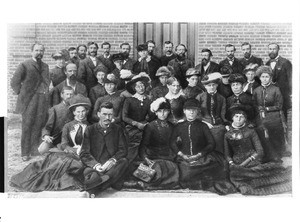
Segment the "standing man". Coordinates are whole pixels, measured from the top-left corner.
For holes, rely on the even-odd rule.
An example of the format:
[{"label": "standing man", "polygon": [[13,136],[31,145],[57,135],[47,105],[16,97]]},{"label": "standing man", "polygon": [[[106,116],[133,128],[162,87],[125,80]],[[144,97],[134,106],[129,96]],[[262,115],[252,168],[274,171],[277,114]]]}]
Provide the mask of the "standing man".
[{"label": "standing man", "polygon": [[47,115],[49,99],[49,87],[50,83],[49,66],[42,61],[45,49],[43,45],[35,42],[32,47],[32,58],[25,61],[18,66],[11,80],[11,86],[13,90],[18,96],[16,108],[16,112],[22,114],[22,125],[21,148],[22,161],[27,161],[30,159],[30,155],[38,155],[37,147],[38,147],[41,141],[41,135],[42,129],[47,120]]},{"label": "standing man", "polygon": [[268,46],[270,60],[265,65],[270,66],[273,72],[273,76],[272,80],[274,84],[280,88],[283,98],[283,111],[286,118],[287,116],[288,110],[292,108],[292,103],[291,99],[292,91],[292,63],[287,59],[280,56],[279,55],[280,46],[276,43],[270,43]]},{"label": "standing man", "polygon": [[241,64],[242,62],[243,67],[245,67],[251,63],[253,64],[257,64],[259,66],[263,65],[263,62],[261,58],[256,57],[251,54],[251,44],[247,42],[244,42],[241,46],[241,47],[243,54],[244,57],[240,59]]},{"label": "standing man", "polygon": [[176,58],[176,56],[173,52],[173,43],[170,41],[165,41],[164,43],[164,47],[165,55],[161,56],[160,60],[161,64],[161,66],[167,66],[169,62],[170,60],[171,62],[171,60]]},{"label": "standing man", "polygon": [[101,49],[103,50],[103,54],[98,57],[103,64],[109,69],[109,73],[110,72],[115,69],[115,66],[112,60],[112,57],[110,53],[111,46],[109,42],[105,42],[101,44]]},{"label": "standing man", "polygon": [[55,67],[53,68],[49,71],[50,75],[50,78],[52,82],[53,86],[54,87],[66,79],[66,76],[64,71],[66,62],[66,60],[62,53],[63,52],[58,52],[53,54],[52,53],[52,57],[55,61]]},{"label": "standing man", "polygon": [[99,65],[105,65],[97,58],[98,44],[95,42],[90,42],[87,44],[88,50],[88,55],[84,60],[80,60],[78,71],[78,78],[86,87],[88,91],[89,92],[92,87],[96,85],[98,81],[94,72],[95,68]]},{"label": "standing man", "polygon": [[100,105],[97,114],[99,118],[99,122],[87,127],[84,135],[84,139],[80,156],[81,161],[87,167],[84,171],[85,181],[85,189],[92,194],[96,194],[110,187],[111,186],[117,190],[121,189],[123,184],[121,180],[128,166],[128,161],[126,158],[128,146],[123,129],[118,125],[112,122],[113,116],[113,104],[110,102],[105,102]]},{"label": "standing man", "polygon": [[71,47],[68,49],[69,55],[70,57],[69,62],[76,64],[77,68],[79,66],[79,62],[80,60],[77,55],[77,49],[75,47]]},{"label": "standing man", "polygon": [[212,55],[213,57],[211,50],[204,48],[206,49],[202,49],[201,54],[202,58],[201,63],[196,66],[195,69],[199,70],[201,78],[205,75],[216,72],[220,71],[219,70],[219,65],[216,63],[212,61],[211,60]]},{"label": "standing man", "polygon": [[148,40],[146,43],[148,51],[148,55],[152,57],[153,60],[156,60],[156,62],[160,63],[160,59],[155,55],[154,56],[154,51],[156,46],[155,42],[152,40]]},{"label": "standing man", "polygon": [[233,73],[237,73],[241,74],[243,71],[244,67],[241,62],[237,59],[236,59],[234,55],[236,50],[235,46],[231,44],[227,44],[225,47],[225,52],[226,50],[227,57],[219,63],[219,65],[220,71],[222,67],[226,65],[228,66],[228,65],[233,69]]},{"label": "standing man", "polygon": [[120,45],[121,52],[123,55],[124,60],[123,61],[122,69],[129,70],[132,72],[133,70],[133,65],[134,65],[136,61],[129,57],[130,51],[131,51],[131,47],[129,43],[125,42]]},{"label": "standing man", "polygon": [[80,44],[77,48],[77,54],[79,59],[82,60],[86,58],[87,46],[83,44]]},{"label": "standing man", "polygon": [[186,46],[184,44],[180,44],[176,46],[175,50],[176,54],[176,58],[172,60],[168,63],[168,65],[173,67],[175,75],[175,77],[179,80],[182,87],[183,88],[185,88],[188,84],[187,80],[186,79],[186,71],[190,68],[194,68],[194,62],[186,58],[186,54],[187,50]]}]

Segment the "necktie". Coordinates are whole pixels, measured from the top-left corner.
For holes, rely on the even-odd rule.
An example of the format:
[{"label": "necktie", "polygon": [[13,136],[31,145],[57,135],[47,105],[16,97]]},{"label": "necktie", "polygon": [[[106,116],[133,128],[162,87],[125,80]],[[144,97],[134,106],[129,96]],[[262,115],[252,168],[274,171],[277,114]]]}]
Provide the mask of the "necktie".
[{"label": "necktie", "polygon": [[81,145],[82,144],[83,136],[83,129],[81,125],[79,125],[79,127],[75,137],[75,141],[76,145]]},{"label": "necktie", "polygon": [[211,103],[210,109],[210,113],[212,121],[213,126],[215,124],[215,120],[214,113],[215,105],[214,96],[212,95],[210,95]]}]

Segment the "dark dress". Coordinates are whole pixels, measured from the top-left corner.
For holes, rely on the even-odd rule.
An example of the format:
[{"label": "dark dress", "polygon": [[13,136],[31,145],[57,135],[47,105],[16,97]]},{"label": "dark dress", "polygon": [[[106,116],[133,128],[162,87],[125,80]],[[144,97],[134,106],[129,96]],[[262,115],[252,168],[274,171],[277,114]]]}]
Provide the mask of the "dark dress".
[{"label": "dark dress", "polygon": [[218,85],[217,89],[218,93],[224,97],[226,99],[232,95],[233,95],[233,94],[230,84],[223,84],[222,82]]},{"label": "dark dress", "polygon": [[[291,168],[285,168],[280,164],[271,162],[263,164],[261,162],[263,155],[263,149],[258,136],[254,129],[251,129],[246,126],[237,129],[232,127],[225,135],[224,141],[225,147],[225,154],[227,162],[233,161],[234,165],[230,167],[230,180],[242,194],[249,195],[267,195],[286,192],[292,190],[291,177]],[[252,155],[257,155],[256,159],[244,166],[238,166]]]},{"label": "dark dress", "polygon": [[[63,129],[62,138],[62,142],[58,146],[57,152],[50,153],[46,155],[45,159],[35,162],[31,163],[25,167],[23,171],[11,177],[11,185],[25,191],[35,192],[46,191],[75,190],[81,189],[83,186],[83,166],[77,154],[70,153],[66,153],[62,151],[68,147],[73,147],[75,140],[78,144],[81,143],[77,141],[81,139],[77,137],[78,128],[79,129],[77,120],[73,120],[65,125]],[[82,131],[81,144],[83,140],[83,133]],[[87,127],[87,122],[82,123]]]},{"label": "dark dress", "polygon": [[154,88],[150,91],[150,97],[152,101],[156,100],[158,98],[163,97],[167,94],[169,90],[167,86],[166,85],[164,86],[161,84],[160,84]]},{"label": "dark dress", "polygon": [[169,116],[168,117],[168,121],[174,125],[175,125],[179,122],[177,121],[183,121],[185,117],[183,111],[183,107],[184,103],[186,100],[184,96],[184,94],[178,94],[178,97],[170,97],[168,93],[165,97],[170,103],[171,107],[171,111]]},{"label": "dark dress", "polygon": [[185,95],[186,99],[194,98],[205,91],[202,89],[201,88],[201,87],[197,85],[198,86],[190,87],[192,86],[187,86],[183,91],[183,92]]},{"label": "dark dress", "polygon": [[92,87],[89,93],[89,97],[91,101],[92,105],[94,105],[95,104],[97,99],[100,97],[102,97],[107,94],[105,89],[104,87],[104,83],[103,85],[98,82],[96,86]]}]

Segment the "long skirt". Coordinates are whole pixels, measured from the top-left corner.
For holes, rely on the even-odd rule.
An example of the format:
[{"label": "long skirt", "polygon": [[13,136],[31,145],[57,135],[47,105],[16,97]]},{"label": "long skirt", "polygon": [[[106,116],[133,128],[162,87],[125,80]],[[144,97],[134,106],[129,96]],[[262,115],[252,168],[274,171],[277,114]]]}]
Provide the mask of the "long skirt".
[{"label": "long skirt", "polygon": [[138,151],[142,137],[143,131],[133,126],[129,125],[127,125],[125,129],[126,129],[126,131],[129,142],[127,158],[130,164],[137,156],[138,154]]},{"label": "long skirt", "polygon": [[275,163],[270,162],[268,163],[262,164],[249,168],[238,166],[230,166],[230,178],[231,182],[235,185],[239,192],[245,195],[266,195],[277,194],[287,192],[292,190],[292,171],[291,167],[284,168],[281,164]]},{"label": "long skirt", "polygon": [[214,127],[210,129],[210,131],[212,135],[214,138],[216,145],[215,150],[223,154],[224,154],[224,135],[226,131],[225,126],[223,125],[215,125]]},{"label": "long skirt", "polygon": [[23,171],[13,176],[10,181],[11,185],[21,190],[31,192],[50,191],[73,190],[77,190],[82,188],[82,174],[83,166],[79,158],[73,154],[69,154],[62,152],[57,153],[51,153],[46,156],[44,160],[39,161],[31,163],[25,167]]}]

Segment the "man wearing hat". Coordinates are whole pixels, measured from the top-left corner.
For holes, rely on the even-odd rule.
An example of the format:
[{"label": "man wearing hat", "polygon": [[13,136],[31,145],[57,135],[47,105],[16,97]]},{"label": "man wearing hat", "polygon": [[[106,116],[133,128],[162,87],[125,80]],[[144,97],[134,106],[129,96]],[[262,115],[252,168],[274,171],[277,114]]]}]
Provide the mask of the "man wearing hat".
[{"label": "man wearing hat", "polygon": [[94,71],[97,66],[101,64],[101,65],[105,66],[106,65],[102,63],[98,57],[97,59],[98,44],[95,42],[90,42],[87,44],[88,50],[88,55],[85,59],[80,61],[78,69],[78,80],[82,82],[86,87],[88,92],[89,92],[92,87],[96,85],[97,85],[97,79],[95,74]]},{"label": "man wearing hat", "polygon": [[162,66],[167,66],[169,62],[170,60],[171,62],[171,60],[176,58],[176,56],[173,51],[173,43],[170,41],[165,41],[164,44],[164,49],[165,55],[161,56],[160,61]]},{"label": "man wearing hat", "polygon": [[199,94],[196,98],[200,103],[200,107],[202,120],[209,128],[212,134],[216,144],[216,151],[221,152],[219,153],[224,153],[224,142],[223,142],[225,131],[225,125],[226,121],[225,119],[226,105],[226,101],[224,97],[217,92],[217,88],[221,81],[222,77],[220,73],[216,72],[203,77],[201,81],[205,88],[206,88],[206,92]]},{"label": "man wearing hat", "polygon": [[229,81],[228,83],[229,75],[233,72],[233,68],[232,70],[231,66],[225,65],[220,70],[222,77],[221,81],[222,80],[218,86],[217,90],[219,94],[223,96],[226,100],[229,96],[233,95],[233,93],[230,86]]},{"label": "man wearing hat", "polygon": [[[113,117],[113,104],[109,102],[104,102],[99,108],[97,114],[99,118],[99,122],[87,127],[84,137],[80,158],[86,168],[84,172],[89,179],[88,183],[86,185],[85,189],[92,194],[96,194],[112,186],[114,189],[121,189],[123,183],[120,181],[128,167],[128,162],[126,158],[128,146],[123,129],[112,121]],[[106,182],[102,183],[104,179]]]},{"label": "man wearing hat", "polygon": [[[248,116],[248,120],[252,122],[252,125],[256,115],[255,113],[255,109],[253,100],[251,95],[243,91],[243,85],[246,81],[245,76],[242,74],[230,74],[229,79],[229,83],[231,87],[233,94],[233,95],[227,98],[226,106],[227,108],[231,107],[235,104],[241,105],[242,106],[246,109],[247,109],[249,114]],[[226,114],[226,118],[229,122],[231,119],[227,112]]]},{"label": "man wearing hat", "polygon": [[[188,84],[188,85],[183,91],[184,94],[187,99],[192,98],[194,98],[205,91],[205,89],[203,85],[200,83],[199,85],[200,71],[194,68],[189,68],[186,73],[186,77]],[[202,88],[200,87],[201,85],[202,87]]]},{"label": "man wearing hat", "polygon": [[66,63],[66,60],[62,53],[63,52],[57,52],[53,54],[52,53],[52,57],[55,61],[55,67],[50,70],[49,72],[50,78],[52,82],[53,87],[57,86],[60,83],[66,79],[66,75],[64,71]]},{"label": "man wearing hat", "polygon": [[219,63],[219,67],[220,69],[224,66],[226,65],[231,67],[233,69],[233,73],[240,73],[240,75],[243,71],[244,67],[241,62],[237,59],[236,59],[234,55],[236,50],[235,46],[231,44],[227,44],[225,47],[225,52],[226,50],[227,57]]},{"label": "man wearing hat", "polygon": [[150,91],[150,97],[152,101],[156,100],[158,98],[163,97],[167,94],[169,90],[167,86],[167,79],[171,76],[171,72],[168,67],[164,66],[161,66],[157,71],[156,76],[159,80],[160,83],[154,88]]},{"label": "man wearing hat", "polygon": [[60,94],[62,99],[61,103],[58,104],[49,109],[48,114],[48,118],[47,122],[42,131],[42,137],[43,141],[38,148],[39,154],[43,154],[49,151],[49,149],[54,147],[61,142],[62,130],[64,125],[69,122],[71,121],[71,116],[69,114],[69,100],[73,97],[74,93],[74,91],[72,87],[68,86],[64,86],[62,89],[61,94]]},{"label": "man wearing hat", "polygon": [[109,72],[110,72],[115,69],[115,66],[112,60],[112,55],[110,54],[111,44],[109,42],[105,42],[101,44],[101,49],[103,50],[103,54],[99,56],[98,57],[101,62],[106,66],[107,66]]},{"label": "man wearing hat", "polygon": [[182,88],[184,89],[188,84],[185,77],[186,72],[189,68],[193,68],[194,66],[194,65],[193,61],[189,60],[186,56],[187,49],[185,45],[183,44],[178,44],[175,49],[176,57],[175,59],[171,60],[167,65],[173,67],[174,71],[174,75],[180,82]]},{"label": "man wearing hat", "polygon": [[62,82],[55,87],[53,89],[53,102],[52,100],[53,105],[56,105],[60,103],[61,101],[61,93],[64,86],[68,86],[72,87],[74,91],[74,95],[81,94],[86,97],[87,97],[87,91],[85,85],[78,81],[77,80],[77,69],[76,64],[72,63],[68,63],[65,69],[65,73],[67,77],[67,79]]},{"label": "man wearing hat", "polygon": [[133,71],[133,67],[136,61],[129,57],[131,49],[131,47],[129,43],[125,42],[120,45],[120,53],[124,54],[123,55],[123,60],[122,69],[126,70],[130,70],[131,72]]},{"label": "man wearing hat", "polygon": [[202,58],[201,63],[194,68],[200,71],[200,76],[202,77],[210,73],[217,72],[219,71],[219,65],[216,63],[212,61],[211,60],[212,55],[213,57],[211,50],[207,49],[202,49],[201,54]]},{"label": "man wearing hat", "polygon": [[137,46],[137,50],[140,57],[138,60],[134,65],[133,69],[133,73],[138,74],[142,72],[143,72],[147,73],[150,77],[152,82],[152,87],[155,87],[158,83],[158,81],[155,75],[157,71],[160,66],[160,62],[157,60],[152,58],[148,53],[148,48],[146,44],[142,44]]},{"label": "man wearing hat", "polygon": [[246,42],[244,42],[241,46],[242,52],[244,57],[240,59],[241,64],[242,62],[243,67],[245,67],[251,63],[253,64],[257,64],[259,66],[263,65],[263,62],[261,58],[256,57],[251,54],[251,51],[252,47],[250,43]]},{"label": "man wearing hat", "polygon": [[21,154],[23,161],[27,161],[30,159],[30,155],[34,155],[38,154],[37,147],[40,145],[41,131],[47,120],[47,113],[49,106],[49,87],[51,81],[49,77],[49,66],[42,61],[45,49],[43,45],[38,43],[32,44],[31,52],[32,58],[25,61],[18,66],[10,82],[13,90],[18,96],[16,107],[16,112],[22,114],[22,123]]}]

